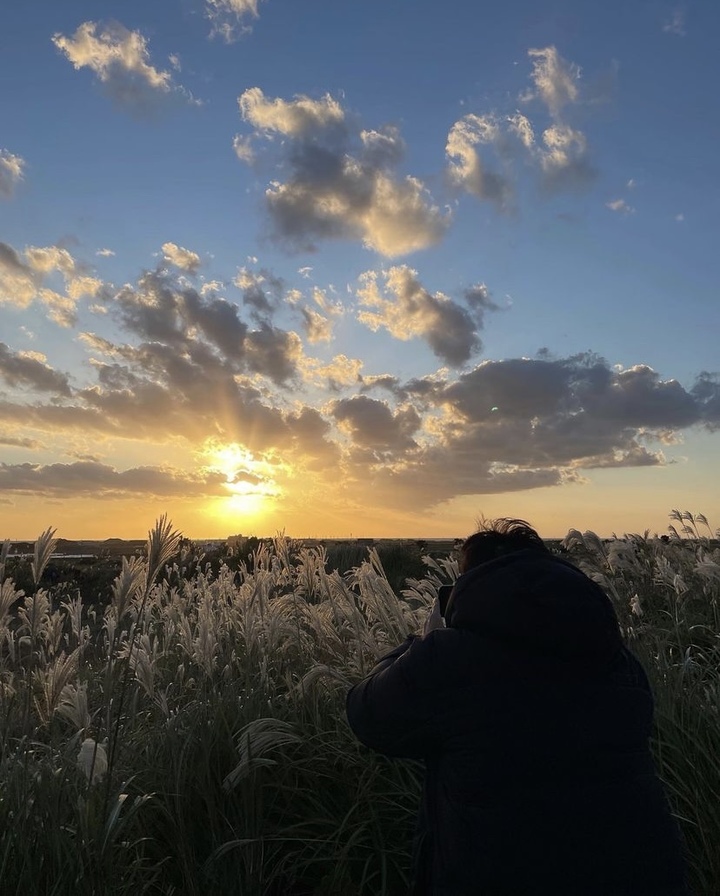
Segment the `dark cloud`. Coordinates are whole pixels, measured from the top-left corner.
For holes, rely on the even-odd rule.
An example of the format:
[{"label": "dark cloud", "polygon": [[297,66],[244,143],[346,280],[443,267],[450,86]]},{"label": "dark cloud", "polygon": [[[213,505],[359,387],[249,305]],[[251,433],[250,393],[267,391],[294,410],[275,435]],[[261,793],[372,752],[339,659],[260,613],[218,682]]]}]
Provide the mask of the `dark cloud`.
[{"label": "dark cloud", "polygon": [[[296,375],[299,344],[294,334],[279,329],[262,320],[254,331],[241,317],[239,307],[223,298],[203,295],[196,290],[180,284],[163,271],[144,273],[136,288],[127,285],[118,293],[114,306],[123,326],[149,343],[160,343],[156,348],[145,350],[157,353],[169,352],[177,358],[202,356],[201,363],[216,366],[218,362],[226,363],[228,373],[256,373],[268,377],[276,383],[283,383]],[[194,334],[195,329],[203,335],[204,341]],[[216,358],[212,358],[212,350],[216,351]]]},{"label": "dark cloud", "polygon": [[70,397],[71,391],[67,376],[55,370],[40,360],[30,355],[13,351],[4,343],[0,342],[0,377],[11,386],[18,386],[44,392],[50,392],[60,396]]},{"label": "dark cloud", "polygon": [[79,461],[71,464],[56,463],[47,465],[31,464],[0,464],[0,491],[53,496],[124,497],[130,495],[177,497],[227,495],[226,477],[219,473],[193,474],[178,470],[156,467],[139,467],[121,471],[100,463]]},{"label": "dark cloud", "polygon": [[350,433],[354,443],[361,447],[383,451],[388,450],[400,450],[416,446],[412,436],[416,433],[421,423],[420,417],[415,409],[411,407],[394,411],[384,402],[360,395],[349,399],[343,399],[334,403],[332,413],[335,420],[346,427]]},{"label": "dark cloud", "polygon": [[259,320],[270,317],[279,305],[282,299],[284,288],[283,280],[264,269],[256,273],[241,268],[234,282],[242,290],[244,306],[249,307],[253,314],[254,319]]}]

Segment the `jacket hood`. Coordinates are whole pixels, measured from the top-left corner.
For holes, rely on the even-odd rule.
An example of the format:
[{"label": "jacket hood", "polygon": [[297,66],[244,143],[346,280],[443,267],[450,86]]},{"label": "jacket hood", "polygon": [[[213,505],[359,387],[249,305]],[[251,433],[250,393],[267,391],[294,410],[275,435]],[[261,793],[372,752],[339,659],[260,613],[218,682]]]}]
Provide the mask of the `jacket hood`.
[{"label": "jacket hood", "polygon": [[533,550],[523,550],[505,555],[474,567],[457,579],[447,607],[445,623],[452,628],[472,630],[482,635],[529,651],[561,659],[582,659],[592,662],[610,659],[623,644],[616,614],[610,600],[601,587],[573,565],[553,555]]}]

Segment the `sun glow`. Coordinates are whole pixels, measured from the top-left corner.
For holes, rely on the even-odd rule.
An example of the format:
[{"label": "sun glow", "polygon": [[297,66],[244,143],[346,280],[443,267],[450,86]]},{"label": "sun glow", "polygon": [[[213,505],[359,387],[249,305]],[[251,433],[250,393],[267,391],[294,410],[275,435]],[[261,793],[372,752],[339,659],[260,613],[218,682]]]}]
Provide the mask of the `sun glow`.
[{"label": "sun glow", "polygon": [[213,445],[207,448],[205,454],[211,468],[221,472],[226,478],[224,485],[232,502],[244,511],[260,511],[267,500],[278,495],[278,488],[272,476],[272,466],[263,460],[256,459],[251,452],[236,444],[219,446]]}]

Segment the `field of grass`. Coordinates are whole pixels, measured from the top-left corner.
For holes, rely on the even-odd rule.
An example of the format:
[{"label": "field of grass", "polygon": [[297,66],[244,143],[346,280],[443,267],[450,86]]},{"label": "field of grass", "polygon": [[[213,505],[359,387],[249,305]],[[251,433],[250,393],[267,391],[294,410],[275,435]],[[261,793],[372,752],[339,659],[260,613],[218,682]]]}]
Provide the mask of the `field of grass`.
[{"label": "field of grass", "polygon": [[[126,558],[109,594],[83,600],[70,583],[47,585],[43,576],[54,544],[51,529],[38,538],[25,593],[18,589],[7,571],[7,543],[0,555],[0,878],[3,895],[81,894],[177,894],[181,896],[400,896],[407,885],[410,845],[422,770],[418,763],[385,759],[360,746],[349,730],[344,715],[345,691],[368,672],[379,655],[422,626],[439,586],[458,575],[454,557],[426,557],[419,573],[393,590],[377,549],[369,549],[337,571],[323,547],[308,547],[283,537],[259,545],[247,560],[214,567],[197,559],[164,517],[149,534],[145,558]],[[678,525],[669,540],[636,535],[606,541],[571,530],[560,549],[605,587],[615,603],[628,643],[643,661],[654,686],[657,705],[654,751],[687,844],[695,895],[720,893],[720,551],[702,516],[673,512]]]}]

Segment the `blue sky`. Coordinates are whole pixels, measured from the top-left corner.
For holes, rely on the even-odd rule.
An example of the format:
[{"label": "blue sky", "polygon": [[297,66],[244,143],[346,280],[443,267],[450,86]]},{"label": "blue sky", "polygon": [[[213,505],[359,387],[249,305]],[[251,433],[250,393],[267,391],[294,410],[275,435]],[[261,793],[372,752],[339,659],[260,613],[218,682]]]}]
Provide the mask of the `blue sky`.
[{"label": "blue sky", "polygon": [[716,144],[720,119],[714,94],[720,73],[714,43],[720,12],[713,3],[510,2],[482,10],[472,2],[339,3],[280,0],[175,0],[162,4],[69,1],[16,4],[2,13],[0,191],[0,537],[31,537],[51,524],[67,537],[139,536],[164,511],[191,537],[245,534],[432,536],[467,534],[480,514],[525,516],[550,536],[572,527],[601,531],[665,531],[669,510],[679,506],[720,520],[717,456],[720,413]]}]

